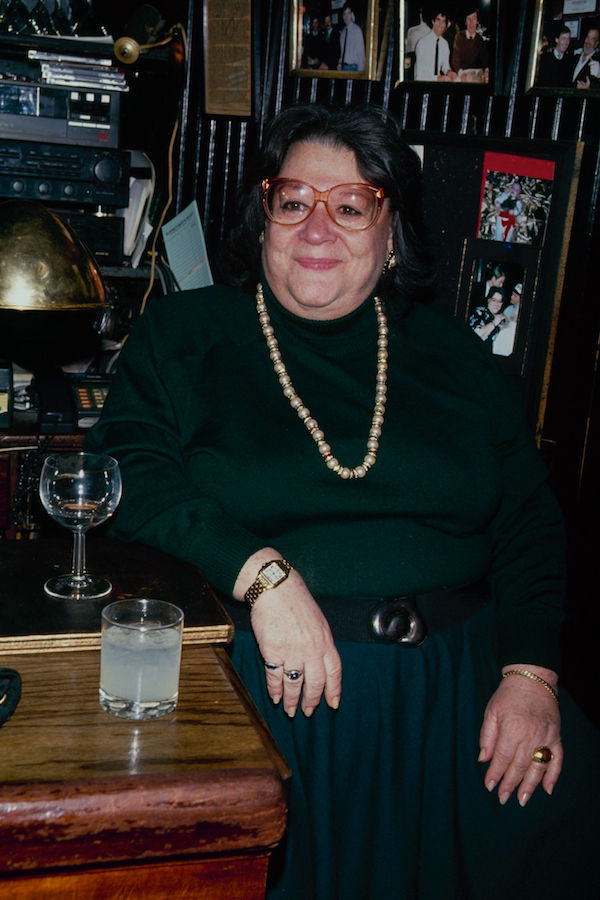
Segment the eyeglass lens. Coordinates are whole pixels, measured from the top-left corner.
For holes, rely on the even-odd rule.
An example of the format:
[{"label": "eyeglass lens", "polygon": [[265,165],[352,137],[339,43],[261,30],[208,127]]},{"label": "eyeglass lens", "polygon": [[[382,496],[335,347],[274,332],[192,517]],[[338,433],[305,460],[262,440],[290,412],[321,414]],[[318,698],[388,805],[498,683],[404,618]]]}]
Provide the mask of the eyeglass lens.
[{"label": "eyeglass lens", "polygon": [[[329,192],[326,203],[330,217],[338,224],[346,229],[359,230],[369,227],[375,219],[378,209],[376,194],[368,188],[357,184],[344,184],[333,187]],[[275,222],[281,224],[297,224],[305,220],[311,213],[315,205],[315,192],[311,186],[302,182],[286,181],[270,185],[266,197],[268,211]]]}]

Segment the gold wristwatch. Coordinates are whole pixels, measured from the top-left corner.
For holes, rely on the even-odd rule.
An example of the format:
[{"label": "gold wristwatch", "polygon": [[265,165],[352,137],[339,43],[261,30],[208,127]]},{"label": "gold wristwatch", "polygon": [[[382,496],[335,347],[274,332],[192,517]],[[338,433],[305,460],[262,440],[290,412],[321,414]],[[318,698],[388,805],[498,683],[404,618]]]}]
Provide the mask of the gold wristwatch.
[{"label": "gold wristwatch", "polygon": [[260,595],[265,591],[274,588],[286,579],[293,566],[284,559],[275,559],[264,564],[260,569],[256,578],[243,597],[249,604],[252,607]]}]

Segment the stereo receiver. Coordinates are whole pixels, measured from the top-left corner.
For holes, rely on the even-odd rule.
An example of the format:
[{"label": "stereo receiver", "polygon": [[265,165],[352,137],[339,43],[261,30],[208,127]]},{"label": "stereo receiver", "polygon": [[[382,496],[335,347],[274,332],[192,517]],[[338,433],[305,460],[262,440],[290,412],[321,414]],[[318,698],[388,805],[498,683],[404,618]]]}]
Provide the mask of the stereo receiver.
[{"label": "stereo receiver", "polygon": [[128,206],[129,198],[130,155],[127,151],[45,143],[4,140],[0,138],[0,197],[10,199],[22,198],[40,200],[49,205],[58,203],[88,207],[98,206],[120,208]]}]

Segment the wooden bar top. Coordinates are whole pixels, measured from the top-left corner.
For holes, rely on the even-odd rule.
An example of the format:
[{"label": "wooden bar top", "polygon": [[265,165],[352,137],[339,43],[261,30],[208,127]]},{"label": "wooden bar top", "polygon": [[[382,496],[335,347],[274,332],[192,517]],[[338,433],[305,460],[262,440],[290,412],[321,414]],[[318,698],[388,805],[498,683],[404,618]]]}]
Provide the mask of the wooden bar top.
[{"label": "wooden bar top", "polygon": [[179,702],[175,711],[161,719],[137,722],[114,718],[100,708],[98,700],[100,653],[96,649],[25,655],[0,652],[0,665],[17,669],[23,678],[22,698],[12,717],[0,730],[0,878],[14,874],[140,862],[193,859],[206,855],[257,852],[277,845],[283,834],[286,814],[285,783],[289,775],[286,764],[255,711],[223,648],[188,644],[183,646]]}]

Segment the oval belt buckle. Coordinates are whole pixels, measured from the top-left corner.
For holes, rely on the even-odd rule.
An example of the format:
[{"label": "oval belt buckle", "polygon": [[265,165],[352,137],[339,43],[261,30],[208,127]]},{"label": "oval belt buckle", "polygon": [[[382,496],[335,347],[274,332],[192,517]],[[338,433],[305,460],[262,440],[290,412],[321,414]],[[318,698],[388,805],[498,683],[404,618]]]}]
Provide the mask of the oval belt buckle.
[{"label": "oval belt buckle", "polygon": [[408,597],[400,597],[383,603],[372,612],[371,619],[371,627],[375,637],[386,642],[396,642],[411,646],[420,646],[427,637],[427,629],[423,620]]}]

